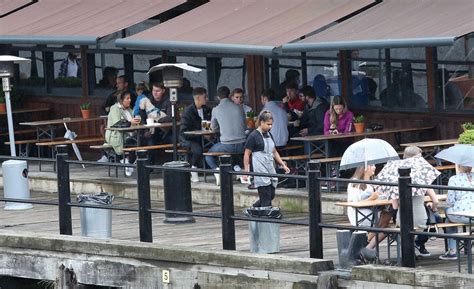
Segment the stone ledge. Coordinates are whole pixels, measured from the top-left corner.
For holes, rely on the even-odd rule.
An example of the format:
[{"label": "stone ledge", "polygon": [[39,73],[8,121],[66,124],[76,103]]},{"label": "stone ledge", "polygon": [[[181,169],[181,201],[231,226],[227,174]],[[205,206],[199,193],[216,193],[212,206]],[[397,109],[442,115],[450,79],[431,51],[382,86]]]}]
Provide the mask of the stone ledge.
[{"label": "stone ledge", "polygon": [[207,250],[175,246],[161,247],[151,243],[116,240],[97,240],[83,237],[59,235],[55,236],[32,233],[22,233],[4,230],[0,230],[0,247],[4,247],[35,250],[40,250],[94,255],[158,261],[208,265],[263,270],[269,270],[278,272],[314,275],[322,271],[332,270],[334,266],[332,261],[317,259],[292,257],[280,255],[255,254],[231,251]]}]

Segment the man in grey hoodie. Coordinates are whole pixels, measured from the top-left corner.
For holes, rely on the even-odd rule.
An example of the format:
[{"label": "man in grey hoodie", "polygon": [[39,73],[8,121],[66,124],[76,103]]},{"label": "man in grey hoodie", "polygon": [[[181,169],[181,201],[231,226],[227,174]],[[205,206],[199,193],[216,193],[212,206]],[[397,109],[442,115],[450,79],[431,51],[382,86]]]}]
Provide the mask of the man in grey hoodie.
[{"label": "man in grey hoodie", "polygon": [[[216,143],[210,148],[209,152],[220,152],[243,153],[244,149],[244,144],[246,140],[246,136],[245,132],[246,128],[244,112],[242,107],[233,103],[233,101],[229,99],[230,91],[229,87],[223,86],[218,89],[217,94],[220,101],[218,105],[212,110],[211,123],[211,129],[214,131],[219,131],[220,135],[220,142]],[[211,169],[216,169],[218,166],[215,157],[207,156],[205,158],[206,162]]]}]

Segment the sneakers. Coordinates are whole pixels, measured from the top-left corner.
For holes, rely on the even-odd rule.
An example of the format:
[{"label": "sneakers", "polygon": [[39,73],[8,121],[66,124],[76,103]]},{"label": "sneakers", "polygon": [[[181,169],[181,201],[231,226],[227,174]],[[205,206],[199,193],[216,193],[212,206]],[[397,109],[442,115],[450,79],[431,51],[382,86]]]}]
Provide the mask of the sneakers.
[{"label": "sneakers", "polygon": [[[219,186],[220,186],[220,174],[218,173],[214,173],[214,174],[216,181],[216,185]],[[216,168],[217,171],[219,171],[219,168]]]},{"label": "sneakers", "polygon": [[[198,182],[199,182],[199,177],[197,172],[191,172],[191,182],[195,183]],[[192,166],[192,168],[197,168],[196,166]]]},{"label": "sneakers", "polygon": [[[125,170],[125,175],[129,177],[131,177],[134,171],[134,169],[130,167],[126,167]],[[123,159],[119,162],[122,163],[129,164],[129,162],[128,158],[124,158],[126,159]]]},{"label": "sneakers", "polygon": [[457,258],[458,258],[456,253],[455,250],[451,249],[448,250],[448,251],[443,254],[444,255],[439,256],[439,259],[444,260],[457,260]]},{"label": "sneakers", "polygon": [[98,160],[96,161],[99,162],[104,163],[109,161],[108,157],[106,155],[102,155],[102,157]]},{"label": "sneakers", "polygon": [[428,257],[432,255],[431,254],[429,251],[427,251],[424,245],[420,245],[420,246],[415,245],[415,255],[418,256]]}]

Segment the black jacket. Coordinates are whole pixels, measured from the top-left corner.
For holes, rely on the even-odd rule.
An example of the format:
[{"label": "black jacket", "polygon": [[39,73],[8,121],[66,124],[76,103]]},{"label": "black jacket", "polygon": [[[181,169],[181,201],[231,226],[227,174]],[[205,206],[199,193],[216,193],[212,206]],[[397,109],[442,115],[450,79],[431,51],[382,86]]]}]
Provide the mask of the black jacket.
[{"label": "black jacket", "polygon": [[301,128],[308,128],[308,135],[320,135],[324,134],[324,120],[325,112],[329,109],[329,105],[324,99],[317,97],[310,108],[307,104],[301,118]]},{"label": "black jacket", "polygon": [[[200,141],[200,136],[193,136],[185,135],[184,132],[188,131],[199,130],[202,128],[201,123],[202,120],[198,113],[198,111],[194,103],[185,108],[184,112],[182,113],[180,121],[180,125],[179,138],[181,142],[188,141]],[[204,120],[211,121],[211,109],[206,106],[201,107],[203,110]]]}]

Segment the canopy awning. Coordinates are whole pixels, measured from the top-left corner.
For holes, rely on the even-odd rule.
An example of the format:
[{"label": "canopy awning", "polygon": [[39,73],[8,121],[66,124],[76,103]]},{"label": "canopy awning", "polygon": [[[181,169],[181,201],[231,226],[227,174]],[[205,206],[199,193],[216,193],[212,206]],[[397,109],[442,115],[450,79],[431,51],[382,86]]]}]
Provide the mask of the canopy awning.
[{"label": "canopy awning", "polygon": [[384,1],[345,21],[319,33],[313,35],[303,40],[283,45],[283,52],[293,52],[325,50],[355,49],[428,46],[441,46],[452,45],[456,39],[467,34],[474,32],[474,0],[452,0],[448,1],[438,0],[384,0]]},{"label": "canopy awning", "polygon": [[371,0],[232,0],[211,0],[210,2],[166,22],[129,37],[116,40],[116,45],[122,47],[158,49],[165,50],[216,53],[247,54],[271,54],[275,49],[283,44],[300,38],[326,26],[375,2]]},{"label": "canopy awning", "polygon": [[0,18],[13,11],[21,8],[32,3],[34,1],[30,0],[0,0]]},{"label": "canopy awning", "polygon": [[116,1],[94,0],[40,0],[40,1],[0,19],[0,43],[7,44],[19,43],[42,44],[78,44],[83,45],[96,44],[98,39],[136,24],[161,13],[185,2],[185,0],[124,0]]}]

